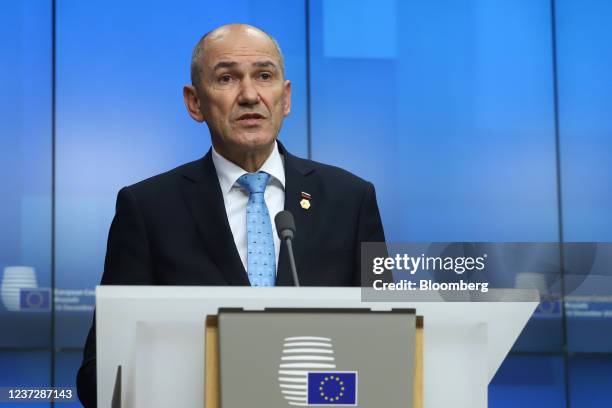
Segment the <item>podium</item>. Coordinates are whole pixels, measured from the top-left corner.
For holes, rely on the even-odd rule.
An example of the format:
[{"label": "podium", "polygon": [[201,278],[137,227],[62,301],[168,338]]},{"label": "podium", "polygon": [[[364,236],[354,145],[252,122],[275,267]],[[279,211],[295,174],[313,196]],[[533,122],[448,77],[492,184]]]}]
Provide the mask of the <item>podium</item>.
[{"label": "podium", "polygon": [[[121,389],[121,407],[162,407],[173,406],[201,408],[205,406],[205,328],[207,316],[216,315],[220,308],[239,308],[249,311],[262,311],[269,308],[286,309],[369,309],[375,311],[389,311],[395,309],[416,309],[416,313],[424,318],[423,347],[423,388],[424,408],[448,407],[483,408],[487,406],[487,386],[540,301],[537,292],[529,290],[498,290],[495,298],[508,300],[501,302],[450,302],[419,300],[362,302],[362,290],[358,288],[289,287],[265,288],[236,287],[98,286],[96,293],[98,407],[110,407],[115,388]],[[120,387],[115,386],[118,367],[121,367]]]}]

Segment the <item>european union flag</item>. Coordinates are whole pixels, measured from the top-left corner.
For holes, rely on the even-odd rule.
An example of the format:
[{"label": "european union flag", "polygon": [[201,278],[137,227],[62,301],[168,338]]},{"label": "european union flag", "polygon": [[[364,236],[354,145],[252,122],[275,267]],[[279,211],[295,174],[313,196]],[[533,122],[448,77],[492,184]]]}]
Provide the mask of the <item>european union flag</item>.
[{"label": "european union flag", "polygon": [[50,311],[50,290],[37,288],[38,289],[20,289],[20,310],[37,311]]},{"label": "european union flag", "polygon": [[334,405],[348,405],[357,406],[357,372],[308,372],[308,405],[323,405],[327,406]]}]

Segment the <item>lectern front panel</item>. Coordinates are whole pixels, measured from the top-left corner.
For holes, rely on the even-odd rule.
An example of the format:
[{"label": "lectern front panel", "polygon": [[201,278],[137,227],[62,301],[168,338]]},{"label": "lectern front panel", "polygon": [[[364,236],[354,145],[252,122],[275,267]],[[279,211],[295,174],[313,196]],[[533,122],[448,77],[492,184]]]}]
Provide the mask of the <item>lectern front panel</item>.
[{"label": "lectern front panel", "polygon": [[416,318],[414,312],[312,311],[266,311],[262,312],[220,311],[218,320],[219,336],[220,408],[241,408],[249,406],[280,408],[299,406],[412,407],[415,355]]}]

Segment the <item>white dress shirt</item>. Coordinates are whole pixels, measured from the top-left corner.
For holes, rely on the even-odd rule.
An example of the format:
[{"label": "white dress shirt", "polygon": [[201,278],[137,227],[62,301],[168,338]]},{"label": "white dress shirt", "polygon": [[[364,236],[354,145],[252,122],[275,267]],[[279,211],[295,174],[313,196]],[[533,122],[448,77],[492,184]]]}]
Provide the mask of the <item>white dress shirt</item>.
[{"label": "white dress shirt", "polygon": [[[250,194],[236,182],[243,175],[248,173],[247,171],[223,157],[212,147],[212,159],[219,181],[229,224],[233,235],[235,244],[245,269],[248,271],[247,256],[247,247],[246,208]],[[274,241],[276,260],[276,268],[278,271],[278,264],[280,249],[280,241],[274,223],[274,218],[276,214],[284,209],[285,195],[285,176],[283,159],[275,142],[272,152],[258,171],[266,172],[270,175],[264,195],[265,200],[271,219],[271,223],[274,236]]]}]

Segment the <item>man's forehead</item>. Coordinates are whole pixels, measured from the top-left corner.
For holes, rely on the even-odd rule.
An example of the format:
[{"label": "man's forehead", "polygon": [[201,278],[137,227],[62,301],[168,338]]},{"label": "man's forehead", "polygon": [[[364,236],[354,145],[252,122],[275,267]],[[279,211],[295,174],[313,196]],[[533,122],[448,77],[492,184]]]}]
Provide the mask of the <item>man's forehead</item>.
[{"label": "man's forehead", "polygon": [[212,60],[215,59],[256,59],[261,58],[277,60],[278,54],[275,50],[255,49],[247,47],[236,46],[236,47],[229,49],[210,50],[204,58]]},{"label": "man's forehead", "polygon": [[278,61],[280,56],[275,45],[265,34],[251,30],[235,33],[231,32],[223,35],[216,35],[208,40],[205,47],[204,58],[209,66],[213,66],[220,60],[241,60],[270,59],[274,61]]}]

